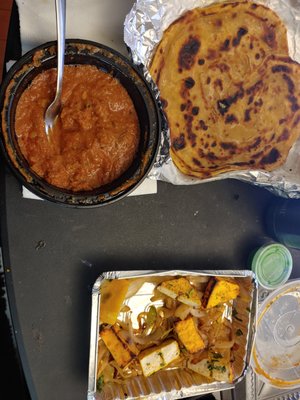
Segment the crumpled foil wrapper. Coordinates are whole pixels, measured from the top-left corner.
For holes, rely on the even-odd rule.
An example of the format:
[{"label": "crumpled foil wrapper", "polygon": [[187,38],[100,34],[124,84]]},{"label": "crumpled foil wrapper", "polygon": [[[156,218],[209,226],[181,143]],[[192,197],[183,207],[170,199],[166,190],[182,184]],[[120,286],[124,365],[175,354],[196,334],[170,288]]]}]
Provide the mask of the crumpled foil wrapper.
[{"label": "crumpled foil wrapper", "polygon": [[[212,4],[226,2],[223,0],[137,0],[124,21],[124,40],[130,50],[133,62],[141,67],[146,78],[150,82],[159,102],[159,92],[152,80],[147,68],[150,62],[156,46],[161,40],[164,30],[174,21],[187,11],[196,7],[205,7]],[[195,178],[182,174],[173,163],[169,153],[170,145],[169,133],[167,124],[165,119],[162,126],[162,137],[160,147],[156,161],[149,174],[150,178],[167,182],[178,185],[185,185],[196,184],[228,178],[232,178],[251,183],[255,185],[265,187],[277,195],[288,198],[300,198],[300,138],[294,144],[284,165],[272,172],[257,170],[238,171],[224,173],[212,178],[204,179]],[[300,0],[256,0],[255,2],[266,6],[275,11],[285,24],[288,32],[289,56],[300,63]]]}]

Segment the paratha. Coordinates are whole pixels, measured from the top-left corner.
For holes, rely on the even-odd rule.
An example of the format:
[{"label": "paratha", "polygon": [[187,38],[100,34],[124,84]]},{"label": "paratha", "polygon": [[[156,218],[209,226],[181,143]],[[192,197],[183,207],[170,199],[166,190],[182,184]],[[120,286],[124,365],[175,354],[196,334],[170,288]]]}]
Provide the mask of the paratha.
[{"label": "paratha", "polygon": [[176,21],[164,32],[163,37],[156,50],[150,66],[150,72],[159,89],[164,110],[170,128],[171,144],[171,156],[176,166],[185,174],[203,178],[234,170],[262,169],[270,171],[283,164],[292,145],[300,134],[300,65],[288,57],[286,28],[277,15],[269,8],[247,1],[231,3],[222,3],[206,8],[197,8],[188,12]]}]

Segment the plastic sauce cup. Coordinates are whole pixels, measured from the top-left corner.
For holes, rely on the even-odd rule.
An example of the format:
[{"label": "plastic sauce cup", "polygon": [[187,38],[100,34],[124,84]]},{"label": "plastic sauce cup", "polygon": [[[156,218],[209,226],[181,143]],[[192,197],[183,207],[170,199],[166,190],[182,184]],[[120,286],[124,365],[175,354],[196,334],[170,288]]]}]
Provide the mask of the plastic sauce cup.
[{"label": "plastic sauce cup", "polygon": [[256,251],[252,260],[251,268],[256,275],[257,280],[260,285],[264,288],[268,290],[273,290],[279,287],[285,283],[289,278],[292,270],[293,262],[292,257],[290,252],[284,245],[277,243],[269,244],[263,246]]}]

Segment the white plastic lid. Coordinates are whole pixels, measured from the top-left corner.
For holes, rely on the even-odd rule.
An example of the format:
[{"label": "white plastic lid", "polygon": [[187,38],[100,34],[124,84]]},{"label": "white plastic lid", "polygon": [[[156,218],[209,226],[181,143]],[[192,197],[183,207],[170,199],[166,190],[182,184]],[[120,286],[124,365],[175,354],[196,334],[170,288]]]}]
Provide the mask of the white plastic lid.
[{"label": "white plastic lid", "polygon": [[255,371],[263,381],[276,387],[287,388],[297,388],[300,384],[300,280],[293,280],[281,287],[268,296],[259,309],[257,331],[251,361],[252,366]]}]

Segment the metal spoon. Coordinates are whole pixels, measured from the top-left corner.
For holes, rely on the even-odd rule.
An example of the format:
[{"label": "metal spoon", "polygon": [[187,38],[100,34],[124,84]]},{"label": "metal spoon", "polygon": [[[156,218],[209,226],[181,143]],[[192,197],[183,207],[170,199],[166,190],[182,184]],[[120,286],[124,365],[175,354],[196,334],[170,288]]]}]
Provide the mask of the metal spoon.
[{"label": "metal spoon", "polygon": [[55,121],[61,109],[61,99],[63,76],[64,63],[65,43],[65,36],[66,14],[66,0],[55,0],[56,12],[56,19],[57,41],[57,80],[56,93],[55,97],[53,101],[48,107],[45,113],[45,131],[48,138],[49,139],[55,123]]}]

